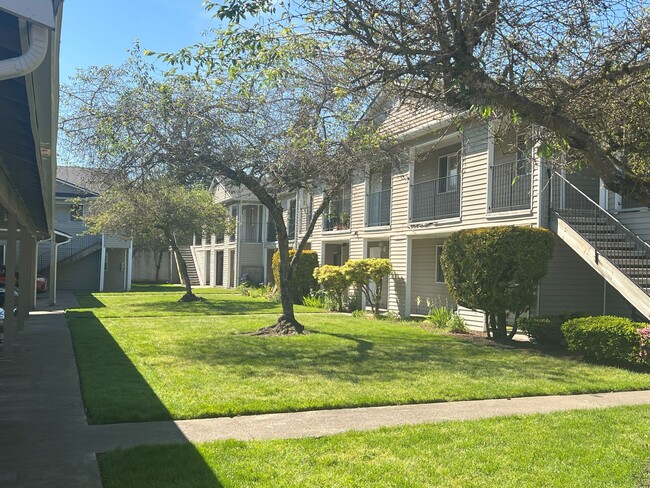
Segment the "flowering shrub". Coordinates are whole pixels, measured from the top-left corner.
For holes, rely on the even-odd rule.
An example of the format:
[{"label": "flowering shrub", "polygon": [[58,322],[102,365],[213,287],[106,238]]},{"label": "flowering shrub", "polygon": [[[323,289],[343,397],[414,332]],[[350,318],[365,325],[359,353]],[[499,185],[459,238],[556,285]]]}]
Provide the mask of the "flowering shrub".
[{"label": "flowering shrub", "polygon": [[650,348],[650,324],[645,327],[637,330],[641,338],[640,341],[640,349],[639,356],[642,363],[646,364],[650,364],[650,360],[649,353],[648,349]]}]

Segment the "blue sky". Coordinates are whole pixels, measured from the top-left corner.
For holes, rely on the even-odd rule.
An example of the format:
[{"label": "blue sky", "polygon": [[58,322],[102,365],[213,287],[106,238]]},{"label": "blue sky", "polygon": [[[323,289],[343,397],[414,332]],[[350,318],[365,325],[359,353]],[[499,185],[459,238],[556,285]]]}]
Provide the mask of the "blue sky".
[{"label": "blue sky", "polygon": [[66,0],[64,5],[60,63],[60,77],[62,84],[75,74],[76,69],[107,64],[120,64],[128,57],[127,50],[132,46],[135,39],[139,39],[142,48],[157,51],[174,51],[202,40],[201,33],[215,24],[201,6],[201,0],[86,0]]}]

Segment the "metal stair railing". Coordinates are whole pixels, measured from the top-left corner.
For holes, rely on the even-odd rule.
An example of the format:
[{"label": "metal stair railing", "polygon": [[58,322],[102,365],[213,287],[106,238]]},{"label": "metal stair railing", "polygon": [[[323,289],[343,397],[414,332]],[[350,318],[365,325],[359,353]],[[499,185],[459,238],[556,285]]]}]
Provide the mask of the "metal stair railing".
[{"label": "metal stair railing", "polygon": [[[561,219],[590,243],[594,249],[596,263],[601,255],[607,259],[648,295],[650,295],[650,245],[644,241],[622,224],[611,214],[556,171],[552,171],[551,175],[550,190],[549,218],[554,215]],[[639,273],[640,268],[648,271]],[[631,274],[630,270],[636,271]]]},{"label": "metal stair railing", "polygon": [[[66,243],[62,244],[58,247],[57,260],[59,264],[66,264],[67,262],[74,261],[75,257],[83,253],[96,246],[101,245],[102,237],[101,235],[92,235],[84,235],[76,236]],[[50,262],[51,251],[48,249],[39,254],[37,268],[39,272],[49,268]]]}]

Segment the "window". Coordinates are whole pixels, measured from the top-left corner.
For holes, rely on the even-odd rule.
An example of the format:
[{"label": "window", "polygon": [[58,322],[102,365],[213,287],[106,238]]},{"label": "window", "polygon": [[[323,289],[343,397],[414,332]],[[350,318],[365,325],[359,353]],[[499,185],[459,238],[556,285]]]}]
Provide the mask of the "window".
[{"label": "window", "polygon": [[445,155],[440,157],[438,163],[439,193],[452,192],[457,191],[458,183],[458,163],[459,159],[457,153]]},{"label": "window", "polygon": [[445,283],[444,275],[443,272],[441,264],[441,255],[443,247],[443,246],[439,245],[437,246],[436,247],[436,283]]},{"label": "window", "polygon": [[73,203],[70,207],[70,221],[78,221],[82,220],[84,213],[84,206],[81,204],[77,203]]},{"label": "window", "polygon": [[292,199],[289,203],[288,216],[288,228],[287,230],[289,239],[293,239],[295,236],[296,212],[297,206],[296,199]]},{"label": "window", "polygon": [[530,143],[528,135],[524,133],[516,135],[516,172],[517,176],[522,176],[530,173]]}]

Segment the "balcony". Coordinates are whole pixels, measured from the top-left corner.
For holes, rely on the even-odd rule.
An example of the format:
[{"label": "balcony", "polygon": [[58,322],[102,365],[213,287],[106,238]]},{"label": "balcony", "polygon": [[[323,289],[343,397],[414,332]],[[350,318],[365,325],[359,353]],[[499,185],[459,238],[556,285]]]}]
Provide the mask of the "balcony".
[{"label": "balcony", "polygon": [[391,190],[389,189],[369,193],[366,200],[367,218],[367,226],[370,227],[390,225]]},{"label": "balcony", "polygon": [[261,242],[261,224],[258,222],[244,222],[240,224],[240,236],[242,242],[254,243]]},{"label": "balcony", "polygon": [[531,205],[531,194],[532,178],[531,163],[529,159],[520,159],[513,161],[499,164],[491,167],[492,188],[491,191],[491,203],[490,212],[496,212],[522,210],[529,209]]},{"label": "balcony", "polygon": [[350,220],[351,198],[344,198],[342,199],[332,200],[330,203],[329,210],[323,217],[323,231],[346,230],[350,229]]},{"label": "balcony", "polygon": [[460,216],[460,179],[458,175],[447,176],[447,177],[432,179],[415,183],[411,187],[411,222],[418,222],[458,217]]}]

